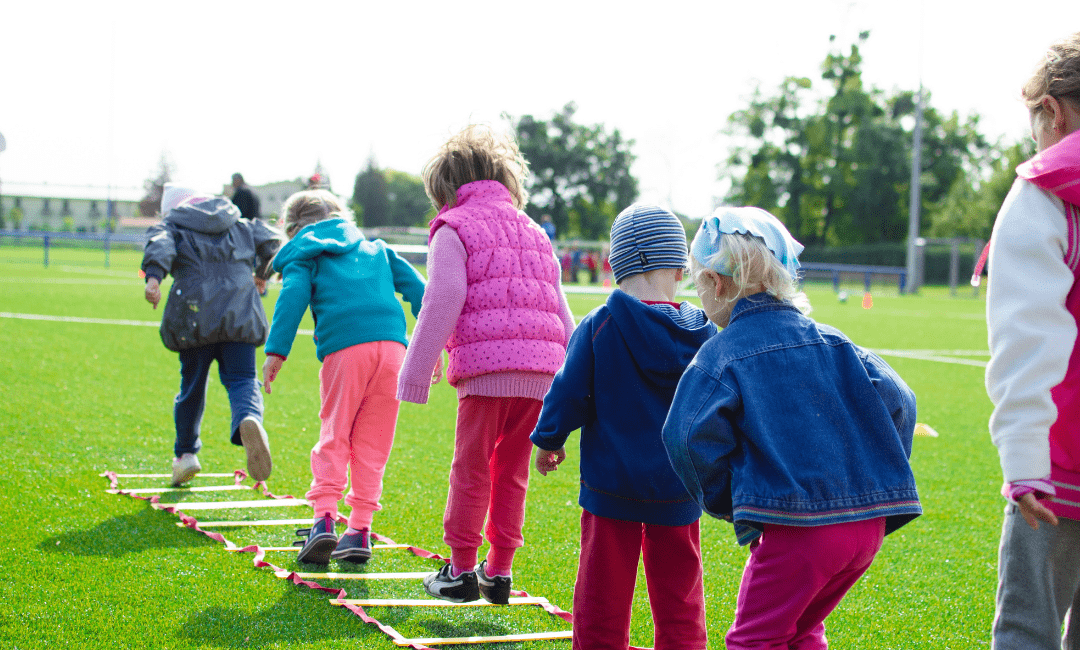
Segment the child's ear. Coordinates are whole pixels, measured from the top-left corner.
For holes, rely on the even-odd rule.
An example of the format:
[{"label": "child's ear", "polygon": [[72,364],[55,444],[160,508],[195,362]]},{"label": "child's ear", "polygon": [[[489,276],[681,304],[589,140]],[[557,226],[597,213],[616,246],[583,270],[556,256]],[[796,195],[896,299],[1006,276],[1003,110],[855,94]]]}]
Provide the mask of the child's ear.
[{"label": "child's ear", "polygon": [[710,278],[714,285],[714,297],[719,300],[724,297],[727,288],[725,284],[727,280],[725,277],[711,269],[706,269],[706,273]]}]

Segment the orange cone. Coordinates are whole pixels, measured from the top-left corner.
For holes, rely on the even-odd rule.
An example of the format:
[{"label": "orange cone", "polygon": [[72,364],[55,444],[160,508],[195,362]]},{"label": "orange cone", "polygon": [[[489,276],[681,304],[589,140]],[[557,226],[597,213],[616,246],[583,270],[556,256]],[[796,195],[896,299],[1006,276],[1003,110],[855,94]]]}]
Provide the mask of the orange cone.
[{"label": "orange cone", "polygon": [[865,309],[871,309],[873,305],[873,300],[870,292],[865,292],[862,301],[862,307]]}]

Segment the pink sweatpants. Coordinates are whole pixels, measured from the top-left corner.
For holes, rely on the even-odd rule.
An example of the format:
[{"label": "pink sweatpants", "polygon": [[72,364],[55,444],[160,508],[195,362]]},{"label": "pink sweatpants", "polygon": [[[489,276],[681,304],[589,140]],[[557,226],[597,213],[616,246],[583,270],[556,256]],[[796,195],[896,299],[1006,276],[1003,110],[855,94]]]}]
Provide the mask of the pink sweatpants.
[{"label": "pink sweatpants", "polygon": [[449,479],[449,491],[444,517],[444,542],[452,549],[451,562],[456,571],[472,570],[477,562],[477,551],[484,539],[480,531],[485,531],[490,547],[487,559],[491,573],[509,574],[515,550],[524,544],[522,533],[532,448],[529,437],[537,422],[542,405],[540,400],[521,397],[491,397],[470,395],[459,400],[455,436],[455,449]]},{"label": "pink sweatpants", "polygon": [[350,507],[349,526],[359,529],[370,528],[374,512],[382,508],[378,501],[382,491],[382,479],[393,442],[399,405],[396,395],[398,375],[405,355],[405,346],[395,341],[375,341],[352,346],[327,355],[320,370],[321,418],[320,439],[311,452],[312,484],[305,497],[313,504],[315,517],[328,513],[336,516],[338,503],[351,477],[351,487],[344,502]]},{"label": "pink sweatpants", "polygon": [[824,621],[848,591],[867,570],[881,546],[884,535],[885,519],[876,519],[824,526],[797,527],[768,524],[752,551],[745,567],[738,595],[735,620],[725,638],[727,650],[819,650],[827,648]]},{"label": "pink sweatpants", "polygon": [[639,556],[643,556],[647,585],[654,623],[654,650],[704,650],[707,646],[707,638],[700,543],[699,522],[684,526],[663,526],[609,519],[583,510],[581,521],[581,551],[573,604],[573,650],[624,650],[628,647],[633,597],[638,570]]}]

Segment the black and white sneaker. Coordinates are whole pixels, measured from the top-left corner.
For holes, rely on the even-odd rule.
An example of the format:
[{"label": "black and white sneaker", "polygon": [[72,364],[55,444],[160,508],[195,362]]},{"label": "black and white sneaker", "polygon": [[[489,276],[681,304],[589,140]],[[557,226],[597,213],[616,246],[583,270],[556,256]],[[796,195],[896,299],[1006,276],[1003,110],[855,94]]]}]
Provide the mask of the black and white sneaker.
[{"label": "black and white sneaker", "polygon": [[476,571],[476,577],[480,594],[487,602],[494,604],[508,604],[512,582],[512,578],[504,576],[493,576],[489,577],[486,572],[486,558],[480,564]]},{"label": "black and white sneaker", "polygon": [[357,532],[343,534],[338,541],[336,547],[330,555],[332,559],[344,560],[355,563],[366,563],[372,556],[372,549],[369,529],[363,529]]},{"label": "black and white sneaker", "polygon": [[472,571],[466,571],[456,577],[451,577],[452,569],[451,564],[447,563],[438,572],[423,578],[424,590],[433,597],[452,602],[460,603],[476,601],[481,597],[477,582],[477,574]]},{"label": "black and white sneaker", "polygon": [[311,528],[296,530],[297,535],[303,536],[307,539],[294,542],[294,546],[302,546],[297,557],[299,562],[328,565],[332,554],[337,544],[338,540],[334,530],[334,518],[328,513],[314,522]]}]

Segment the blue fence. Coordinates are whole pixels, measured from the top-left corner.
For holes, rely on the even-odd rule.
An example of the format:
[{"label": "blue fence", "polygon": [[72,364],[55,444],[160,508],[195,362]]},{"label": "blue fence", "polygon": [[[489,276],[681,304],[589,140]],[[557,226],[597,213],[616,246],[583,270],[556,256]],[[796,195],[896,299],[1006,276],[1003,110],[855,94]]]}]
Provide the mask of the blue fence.
[{"label": "blue fence", "polygon": [[817,277],[831,278],[833,285],[834,291],[839,291],[842,275],[863,275],[865,291],[870,292],[871,283],[875,276],[896,276],[899,290],[902,294],[905,289],[907,271],[906,267],[821,263],[808,263],[801,263],[800,268],[805,279],[812,274]]},{"label": "blue fence", "polygon": [[110,264],[110,252],[112,247],[118,244],[141,248],[145,245],[146,239],[145,234],[110,233],[86,233],[33,231],[0,230],[0,241],[12,239],[19,245],[24,245],[35,240],[41,240],[43,265],[48,267],[50,262],[50,248],[63,245],[67,242],[96,242],[101,248],[104,254],[103,264],[107,269]]}]

